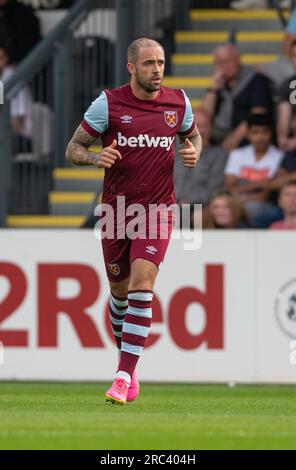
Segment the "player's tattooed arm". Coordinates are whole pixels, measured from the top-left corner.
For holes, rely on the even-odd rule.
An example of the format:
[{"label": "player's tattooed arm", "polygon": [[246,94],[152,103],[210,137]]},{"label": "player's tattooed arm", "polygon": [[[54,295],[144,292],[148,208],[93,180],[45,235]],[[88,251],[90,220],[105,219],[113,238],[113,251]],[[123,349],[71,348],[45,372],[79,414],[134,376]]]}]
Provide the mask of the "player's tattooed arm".
[{"label": "player's tattooed arm", "polygon": [[68,144],[66,152],[66,159],[72,164],[81,166],[88,165],[94,165],[94,154],[88,150],[91,145],[93,145],[96,140],[96,138],[92,136],[83,129],[81,124],[76,130],[73,136]]},{"label": "player's tattooed arm", "polygon": [[87,132],[80,126],[76,130],[67,147],[66,154],[66,159],[74,165],[82,166],[91,165],[100,168],[111,168],[117,159],[121,159],[122,157],[120,153],[115,148],[117,144],[115,139],[110,146],[103,149],[101,153],[97,154],[89,151],[89,147],[97,140]]},{"label": "player's tattooed arm", "polygon": [[184,166],[191,168],[195,167],[198,162],[199,161],[202,149],[202,140],[199,132],[196,125],[192,132],[185,138],[180,135],[180,141],[185,144],[179,152],[181,156]]}]

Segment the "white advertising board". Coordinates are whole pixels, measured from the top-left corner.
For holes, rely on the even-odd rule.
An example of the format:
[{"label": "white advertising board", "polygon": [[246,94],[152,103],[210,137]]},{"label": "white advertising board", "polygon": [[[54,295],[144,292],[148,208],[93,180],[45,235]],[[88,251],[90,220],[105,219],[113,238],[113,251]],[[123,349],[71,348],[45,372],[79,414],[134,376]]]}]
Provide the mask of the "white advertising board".
[{"label": "white advertising board", "polygon": [[[167,254],[156,281],[151,334],[138,368],[141,380],[171,382],[193,382],[296,383],[296,276],[295,235],[291,233],[273,233],[265,231],[204,231],[201,249],[186,251],[182,239],[172,239]],[[100,243],[91,231],[1,230],[0,235],[0,342],[4,343],[1,348],[0,379],[57,380],[80,380],[111,381],[118,361],[107,315],[109,291]]]}]

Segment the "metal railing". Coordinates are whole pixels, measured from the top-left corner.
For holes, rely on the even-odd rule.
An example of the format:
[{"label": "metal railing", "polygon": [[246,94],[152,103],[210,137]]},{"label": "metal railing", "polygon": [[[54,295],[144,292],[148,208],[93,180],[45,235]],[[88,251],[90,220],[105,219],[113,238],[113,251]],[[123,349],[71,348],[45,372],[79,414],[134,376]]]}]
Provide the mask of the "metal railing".
[{"label": "metal railing", "polygon": [[[48,193],[52,186],[52,171],[55,166],[65,166],[65,149],[68,141],[83,112],[101,89],[114,84],[114,47],[115,40],[114,1],[79,0],[60,23],[33,50],[16,69],[11,79],[4,84],[5,97],[4,104],[0,106],[0,226],[4,226],[7,212],[17,214],[48,213]],[[19,108],[22,108],[23,117]]]},{"label": "metal railing", "polygon": [[[126,63],[126,48],[130,41],[137,37],[147,35],[159,40],[164,46],[169,57],[172,50],[174,29],[186,29],[188,15],[189,1],[179,0],[78,0],[63,19],[33,50],[15,70],[12,77],[5,84],[5,97],[4,104],[0,106],[0,227],[5,226],[7,213],[19,214],[48,213],[48,193],[52,188],[52,171],[54,167],[66,165],[65,148],[75,128],[79,123],[85,110],[102,89],[120,84],[127,80]],[[24,107],[23,115],[17,110]]]},{"label": "metal railing", "polygon": [[[280,0],[269,0],[269,4],[270,8],[274,8],[277,10],[278,16],[282,24],[283,28],[286,28],[288,21],[285,15],[286,5],[284,9],[283,5]],[[292,12],[296,5],[296,0],[290,0],[289,5],[289,10]]]}]

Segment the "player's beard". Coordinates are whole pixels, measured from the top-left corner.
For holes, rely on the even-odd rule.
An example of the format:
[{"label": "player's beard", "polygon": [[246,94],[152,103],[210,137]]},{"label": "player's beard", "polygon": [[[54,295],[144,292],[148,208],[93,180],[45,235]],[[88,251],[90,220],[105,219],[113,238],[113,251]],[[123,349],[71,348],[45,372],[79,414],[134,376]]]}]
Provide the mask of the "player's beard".
[{"label": "player's beard", "polygon": [[[161,76],[157,77],[153,77],[150,79],[143,79],[137,72],[136,75],[136,79],[138,84],[145,92],[150,93],[157,91],[160,89],[162,82],[162,78]],[[156,84],[153,84],[152,79],[154,78],[160,78],[160,82]]]}]

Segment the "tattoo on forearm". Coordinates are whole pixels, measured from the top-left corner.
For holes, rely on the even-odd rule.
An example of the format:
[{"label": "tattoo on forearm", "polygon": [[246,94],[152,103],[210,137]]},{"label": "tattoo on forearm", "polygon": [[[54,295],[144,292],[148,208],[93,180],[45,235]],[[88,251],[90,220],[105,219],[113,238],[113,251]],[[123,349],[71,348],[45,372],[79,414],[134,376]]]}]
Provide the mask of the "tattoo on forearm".
[{"label": "tattoo on forearm", "polygon": [[96,140],[96,138],[91,136],[86,132],[84,130],[80,125],[75,132],[72,138],[67,147],[66,156],[68,161],[75,165],[83,166],[88,165],[92,165],[94,157],[92,153],[87,150]]}]

